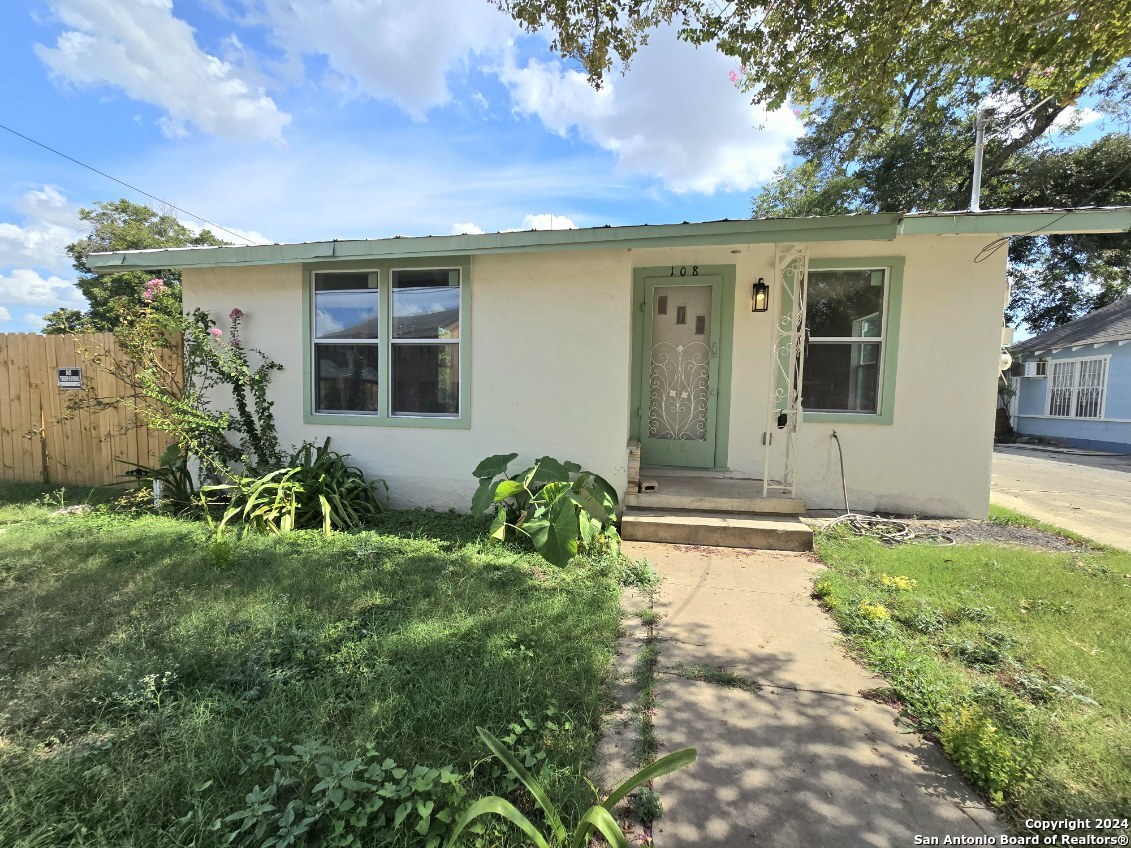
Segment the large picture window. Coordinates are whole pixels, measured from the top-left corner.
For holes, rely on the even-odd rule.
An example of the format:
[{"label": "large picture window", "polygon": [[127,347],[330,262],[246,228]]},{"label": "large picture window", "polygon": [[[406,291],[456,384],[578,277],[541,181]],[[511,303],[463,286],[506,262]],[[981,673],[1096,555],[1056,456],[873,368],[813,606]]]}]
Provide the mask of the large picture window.
[{"label": "large picture window", "polygon": [[879,413],[884,355],[884,341],[888,283],[886,269],[812,270],[807,277],[806,323],[808,338],[802,387],[802,403],[806,412],[828,412]]},{"label": "large picture window", "polygon": [[1068,360],[1054,360],[1049,363],[1049,388],[1046,414],[1053,417],[1102,418],[1104,411],[1107,382],[1107,357],[1092,357]]},{"label": "large picture window", "polygon": [[461,411],[461,272],[459,268],[420,269],[381,266],[378,270],[348,271],[313,271],[311,278],[312,395],[311,412],[329,414],[351,413],[372,416],[378,423],[393,418],[459,418]]}]

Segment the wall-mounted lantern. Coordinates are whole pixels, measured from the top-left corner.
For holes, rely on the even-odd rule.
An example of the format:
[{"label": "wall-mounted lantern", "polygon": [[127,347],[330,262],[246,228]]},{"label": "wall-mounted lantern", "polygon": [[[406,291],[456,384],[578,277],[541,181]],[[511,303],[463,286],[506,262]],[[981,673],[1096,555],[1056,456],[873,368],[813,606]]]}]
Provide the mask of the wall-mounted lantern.
[{"label": "wall-mounted lantern", "polygon": [[768,311],[769,305],[769,286],[765,283],[764,278],[759,277],[756,283],[753,284],[752,299],[752,312],[764,312]]}]

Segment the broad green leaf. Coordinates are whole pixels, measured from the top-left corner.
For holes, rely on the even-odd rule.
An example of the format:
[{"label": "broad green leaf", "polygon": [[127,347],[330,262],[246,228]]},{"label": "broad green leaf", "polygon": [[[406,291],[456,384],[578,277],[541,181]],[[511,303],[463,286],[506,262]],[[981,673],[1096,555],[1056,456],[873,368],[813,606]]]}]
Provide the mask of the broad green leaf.
[{"label": "broad green leaf", "polygon": [[546,520],[537,522],[535,531],[530,529],[535,522],[529,520],[523,529],[528,532],[535,547],[544,559],[560,567],[566,566],[577,553],[579,528],[575,505],[569,498],[560,498],[554,502],[550,509]]},{"label": "broad green leaf", "polygon": [[475,516],[482,515],[493,501],[493,496],[494,484],[489,476],[481,479],[478,487],[472,498],[471,507],[471,514]]},{"label": "broad green leaf", "polygon": [[480,462],[472,473],[476,478],[493,478],[506,472],[506,469],[510,462],[517,458],[518,453],[511,453],[509,454],[493,455]]},{"label": "broad green leaf", "polygon": [[581,469],[574,463],[562,463],[548,455],[537,460],[534,482],[569,482],[571,477],[571,467],[575,472]]},{"label": "broad green leaf", "polygon": [[505,541],[507,524],[506,523],[506,511],[500,507],[496,512],[491,524],[490,531],[490,536],[500,541]]},{"label": "broad green leaf", "polygon": [[587,475],[583,475],[571,488],[569,495],[574,502],[591,517],[604,524],[610,524],[615,522],[615,511],[611,511],[608,504],[600,492],[594,488],[584,485]]},{"label": "broad green leaf", "polygon": [[509,802],[496,796],[490,796],[473,803],[458,820],[447,843],[445,848],[455,848],[459,843],[459,836],[473,821],[481,816],[493,814],[502,817],[520,829],[532,842],[535,848],[551,848],[551,846],[533,824]]},{"label": "broad green leaf", "polygon": [[561,844],[565,842],[567,833],[556,810],[545,791],[529,772],[521,765],[515,757],[500,741],[484,728],[477,726],[477,731],[492,752],[528,789],[536,802],[542,808],[557,843]]},{"label": "broad green leaf", "polygon": [[636,788],[645,783],[689,765],[696,759],[696,748],[686,748],[664,757],[630,777],[608,796],[602,804],[605,809],[611,811],[616,804]]},{"label": "broad green leaf", "polygon": [[560,498],[570,490],[570,484],[563,481],[548,482],[537,492],[533,499],[535,503],[551,506]]},{"label": "broad green leaf", "polygon": [[520,493],[524,490],[523,484],[517,480],[506,479],[499,482],[495,488],[493,496],[493,501],[497,503]]},{"label": "broad green leaf", "polygon": [[593,828],[599,831],[613,848],[629,848],[629,844],[623,832],[611,814],[609,810],[602,806],[594,805],[582,816],[571,842],[571,848],[585,848],[588,844],[589,834]]}]

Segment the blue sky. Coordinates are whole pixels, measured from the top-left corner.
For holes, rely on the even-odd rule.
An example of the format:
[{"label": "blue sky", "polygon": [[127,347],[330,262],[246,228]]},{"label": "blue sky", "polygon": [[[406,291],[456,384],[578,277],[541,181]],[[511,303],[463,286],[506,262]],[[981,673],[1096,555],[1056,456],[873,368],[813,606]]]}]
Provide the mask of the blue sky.
[{"label": "blue sky", "polygon": [[[558,60],[543,37],[525,35],[487,0],[35,0],[5,5],[0,30],[0,77],[6,81],[0,122],[174,204],[256,240],[282,241],[505,230],[553,226],[654,223],[746,217],[753,193],[788,156],[801,125],[788,108],[772,115],[752,106],[728,78],[734,62],[709,49],[698,50],[659,32],[627,73],[596,93],[577,70]],[[76,210],[102,199],[149,200],[0,130],[0,332],[35,331],[41,315],[60,305],[82,306],[63,247],[82,233]]]},{"label": "blue sky", "polygon": [[[751,196],[789,156],[801,124],[789,108],[770,113],[751,105],[729,78],[735,62],[708,48],[697,50],[666,31],[657,32],[623,77],[615,75],[599,93],[587,85],[584,76],[550,51],[545,37],[525,35],[488,0],[34,0],[6,4],[0,15],[0,79],[5,80],[0,122],[176,205],[258,241],[292,241],[556,227],[661,223],[747,217]],[[0,130],[0,332],[36,331],[42,314],[61,305],[82,307],[64,246],[82,235],[77,209],[121,197],[158,204]]]}]

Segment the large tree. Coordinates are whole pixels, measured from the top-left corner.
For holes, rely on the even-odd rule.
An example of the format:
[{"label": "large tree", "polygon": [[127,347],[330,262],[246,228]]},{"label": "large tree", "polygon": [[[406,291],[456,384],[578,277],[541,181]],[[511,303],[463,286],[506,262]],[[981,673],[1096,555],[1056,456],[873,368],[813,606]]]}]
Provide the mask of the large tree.
[{"label": "large tree", "polygon": [[[861,212],[954,210],[965,208],[969,201],[974,139],[973,116],[979,104],[976,92],[968,88],[941,101],[937,110],[903,109],[895,119],[852,137],[853,116],[840,104],[821,102],[807,116],[807,133],[797,141],[795,152],[802,161],[793,167],[779,169],[775,179],[752,202],[754,216],[822,215]],[[1000,86],[989,98],[992,108],[981,198],[983,208],[1020,208],[1131,204],[1131,138],[1112,133],[1090,144],[1072,147],[1054,146],[1049,140],[1050,119],[1031,113],[1016,121],[1022,105],[1037,95],[1011,84]],[[1037,331],[1060,324],[1126,295],[1131,279],[1131,243],[1125,234],[1035,236],[1010,240],[1010,277],[1013,293],[1006,317]],[[1127,103],[1128,75],[1120,69],[1090,89],[1109,118],[1121,120]],[[1071,123],[1072,111],[1060,108],[1051,118]]]},{"label": "large tree", "polygon": [[923,110],[934,110],[935,97],[984,80],[1011,81],[1043,98],[1052,97],[1046,107],[1060,109],[1131,54],[1131,0],[866,0],[732,0],[724,3],[713,0],[493,0],[530,31],[550,30],[556,50],[581,62],[596,86],[616,64],[625,65],[658,26],[678,25],[681,37],[697,44],[712,44],[743,67],[752,97],[775,108],[788,100],[804,106],[825,97],[842,104],[861,126],[886,121],[915,97]]},{"label": "large tree", "polygon": [[161,278],[172,297],[160,299],[157,307],[180,310],[180,272],[175,269],[155,269],[150,272],[127,272],[96,275],[85,262],[90,253],[99,252],[193,246],[218,246],[226,244],[206,229],[195,234],[173,215],[158,212],[147,206],[122,199],[112,202],[96,202],[93,209],[80,209],[80,219],[90,226],[89,234],[66,247],[79,276],[75,283],[90,304],[87,311],[61,308],[45,316],[45,333],[52,334],[71,332],[103,332],[115,330],[124,306],[142,307],[147,281],[155,277]]}]

